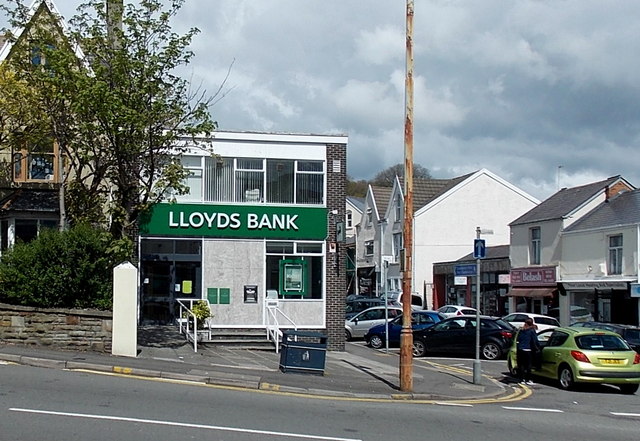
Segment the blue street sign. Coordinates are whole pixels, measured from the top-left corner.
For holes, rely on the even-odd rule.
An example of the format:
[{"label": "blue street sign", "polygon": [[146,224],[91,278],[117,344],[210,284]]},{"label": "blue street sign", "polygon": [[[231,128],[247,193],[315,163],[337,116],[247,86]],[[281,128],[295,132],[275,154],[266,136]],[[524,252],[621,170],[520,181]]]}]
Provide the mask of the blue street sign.
[{"label": "blue street sign", "polygon": [[475,276],[476,274],[476,269],[477,265],[475,264],[461,264],[459,265],[455,265],[454,268],[454,273],[456,277],[465,276]]},{"label": "blue street sign", "polygon": [[474,252],[473,257],[477,259],[480,259],[485,258],[486,251],[485,240],[483,239],[475,239],[474,242]]}]

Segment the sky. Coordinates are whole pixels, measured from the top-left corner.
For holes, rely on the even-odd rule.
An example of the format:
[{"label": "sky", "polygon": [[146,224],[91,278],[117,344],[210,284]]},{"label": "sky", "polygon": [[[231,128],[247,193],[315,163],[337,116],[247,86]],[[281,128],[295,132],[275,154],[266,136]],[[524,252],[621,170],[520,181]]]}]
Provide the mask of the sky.
[{"label": "sky", "polygon": [[[451,178],[485,168],[538,199],[544,200],[560,188],[581,185],[621,174],[633,185],[640,186],[640,74],[640,58],[637,47],[640,40],[640,8],[636,0],[415,0],[413,51],[414,55],[414,162],[428,169],[434,178]],[[191,44],[196,56],[184,74],[213,94],[222,86],[222,91],[211,111],[221,130],[326,134],[348,134],[347,172],[352,179],[369,179],[387,167],[404,161],[406,0],[187,0],[174,22],[177,32],[196,26],[201,31]],[[54,0],[64,18],[72,17],[80,0]]]}]

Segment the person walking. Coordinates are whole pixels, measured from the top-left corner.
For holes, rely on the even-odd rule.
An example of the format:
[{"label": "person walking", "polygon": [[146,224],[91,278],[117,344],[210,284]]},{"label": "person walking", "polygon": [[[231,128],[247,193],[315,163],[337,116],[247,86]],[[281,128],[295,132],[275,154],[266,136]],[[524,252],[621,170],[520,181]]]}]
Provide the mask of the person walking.
[{"label": "person walking", "polygon": [[540,350],[540,346],[537,338],[536,327],[531,318],[526,319],[523,327],[519,332],[517,338],[517,364],[521,382],[523,384],[531,385],[535,384],[531,380],[531,373],[533,361],[536,352]]}]

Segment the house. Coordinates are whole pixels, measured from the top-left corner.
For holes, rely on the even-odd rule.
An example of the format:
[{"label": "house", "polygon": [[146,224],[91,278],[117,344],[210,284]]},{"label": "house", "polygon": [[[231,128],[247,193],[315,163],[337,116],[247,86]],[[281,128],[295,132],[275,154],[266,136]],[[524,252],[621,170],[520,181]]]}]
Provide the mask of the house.
[{"label": "house", "polygon": [[[510,252],[512,268],[510,274],[510,312],[523,311],[546,314],[550,308],[556,307],[567,298],[559,287],[560,275],[558,270],[563,258],[564,248],[561,233],[602,203],[621,192],[632,190],[634,187],[620,176],[614,176],[604,180],[580,186],[562,189],[509,224],[511,233]],[[561,323],[569,325],[569,304],[561,309]]]},{"label": "house", "polygon": [[356,236],[356,227],[361,221],[363,215],[364,209],[364,199],[352,196],[346,196],[345,232],[346,238],[350,238]]},{"label": "house", "polygon": [[561,257],[558,268],[559,286],[561,294],[560,307],[564,310],[574,305],[587,309],[597,321],[638,325],[640,314],[640,298],[634,294],[634,286],[638,287],[638,258],[640,250],[640,189],[623,191],[609,197],[588,213],[563,230],[561,235],[562,245]]},{"label": "house", "polygon": [[329,349],[344,350],[345,252],[337,231],[345,216],[346,136],[217,131],[209,141],[215,157],[194,146],[180,156],[182,163],[191,173],[187,183],[190,193],[176,196],[176,203],[162,203],[154,206],[151,214],[140,222],[140,318],[143,323],[173,323],[178,313],[176,302],[180,299],[208,299],[214,316],[212,323],[215,328],[265,329],[277,319],[281,327],[326,332]]},{"label": "house", "polygon": [[381,222],[385,218],[387,207],[392,188],[369,185],[364,202],[362,219],[357,226],[355,254],[357,281],[357,293],[364,295],[375,296],[381,294],[380,279],[381,254],[380,247],[382,229]]},{"label": "house", "polygon": [[[57,144],[52,139],[40,139],[36,141],[27,136],[28,141],[7,145],[0,145],[0,235],[1,251],[11,246],[17,241],[29,241],[36,237],[42,228],[58,228],[60,221],[60,191],[63,179],[63,161]],[[29,25],[25,28],[16,28],[11,31],[12,38],[3,38],[0,42],[0,65],[7,66],[23,44],[31,44],[34,30],[40,28],[53,29],[60,39],[69,38],[68,28],[52,0],[35,0],[28,9]],[[32,47],[30,63],[34,65],[44,65],[47,61],[37,53],[37,47]],[[81,50],[76,46],[75,51],[76,56],[83,58]]]},{"label": "house", "polygon": [[[492,230],[494,235],[487,237],[489,246],[509,244],[509,221],[536,206],[539,201],[486,169],[472,173],[450,179],[414,179],[413,186],[414,215],[413,220],[413,269],[412,292],[422,297],[424,306],[428,308],[445,303],[446,293],[434,291],[433,265],[437,262],[454,261],[472,251],[477,227]],[[369,192],[365,201],[365,213],[359,233],[358,252],[369,257],[369,268],[382,267],[384,274],[378,274],[378,292],[401,290],[402,273],[401,268],[404,222],[404,191],[401,179],[397,178],[391,190],[373,198],[374,191]],[[371,220],[366,218],[371,207]],[[368,243],[370,255],[365,251]]]}]

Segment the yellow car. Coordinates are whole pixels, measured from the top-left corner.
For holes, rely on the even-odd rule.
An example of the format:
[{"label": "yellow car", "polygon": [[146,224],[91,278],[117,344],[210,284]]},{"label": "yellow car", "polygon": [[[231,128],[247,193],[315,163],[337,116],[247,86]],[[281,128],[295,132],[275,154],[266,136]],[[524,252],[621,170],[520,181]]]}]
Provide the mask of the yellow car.
[{"label": "yellow car", "polygon": [[[570,389],[577,383],[591,383],[610,384],[618,386],[623,394],[634,394],[640,386],[640,354],[633,350],[618,334],[609,331],[581,328],[569,328],[559,327],[538,332],[538,339],[542,349],[532,371],[533,375],[557,380],[561,388],[566,390]],[[516,337],[507,357],[508,369],[513,376],[517,374],[517,360]]]}]

